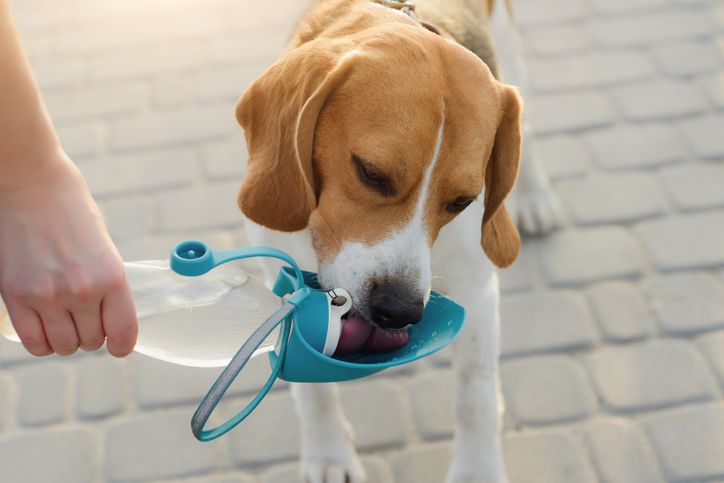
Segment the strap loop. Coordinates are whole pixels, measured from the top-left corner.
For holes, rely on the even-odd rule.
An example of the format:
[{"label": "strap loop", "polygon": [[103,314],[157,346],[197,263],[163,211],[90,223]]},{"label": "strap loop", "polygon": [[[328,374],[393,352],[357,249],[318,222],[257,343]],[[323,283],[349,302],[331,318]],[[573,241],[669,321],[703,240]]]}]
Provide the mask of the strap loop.
[{"label": "strap loop", "polygon": [[[194,435],[198,440],[206,442],[215,439],[229,431],[241,422],[255,409],[271,388],[277,378],[283,364],[291,327],[291,314],[297,308],[291,303],[287,301],[262,324],[242,346],[212,386],[199,405],[191,420],[191,428]],[[204,426],[214,410],[236,378],[245,366],[257,348],[273,331],[276,327],[283,323],[284,325],[280,339],[279,354],[269,354],[270,361],[273,365],[271,375],[261,390],[249,404],[227,421],[215,428],[205,430]]]}]

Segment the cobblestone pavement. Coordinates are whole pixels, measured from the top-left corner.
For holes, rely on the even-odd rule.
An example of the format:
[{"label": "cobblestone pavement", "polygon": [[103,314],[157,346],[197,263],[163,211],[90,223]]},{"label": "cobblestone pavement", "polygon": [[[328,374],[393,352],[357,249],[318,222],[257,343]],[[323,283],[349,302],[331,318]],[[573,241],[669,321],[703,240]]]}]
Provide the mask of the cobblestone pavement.
[{"label": "cobblestone pavement", "polygon": [[[526,242],[522,259],[503,276],[503,386],[507,402],[505,449],[512,482],[585,482],[724,481],[724,108],[724,2],[689,0],[518,0],[518,15],[528,49],[534,92],[528,102],[544,159],[565,209],[565,227],[548,238]],[[245,86],[273,60],[300,8],[296,2],[252,0],[14,0],[17,21],[49,107],[67,151],[80,166],[101,205],[114,238],[126,259],[163,258],[174,243],[193,236],[220,248],[246,243],[234,199],[246,156],[241,133],[233,119],[233,105]],[[222,440],[206,444],[196,443],[189,430],[189,416],[218,371],[176,367],[136,355],[120,362],[104,354],[83,354],[67,358],[33,359],[12,343],[0,341],[0,481],[9,482],[153,481],[279,483],[295,481],[298,435],[288,391],[283,387],[270,396],[250,420]],[[449,354],[444,353],[408,369],[341,386],[342,393],[373,483],[441,483],[450,455],[452,384]]]}]

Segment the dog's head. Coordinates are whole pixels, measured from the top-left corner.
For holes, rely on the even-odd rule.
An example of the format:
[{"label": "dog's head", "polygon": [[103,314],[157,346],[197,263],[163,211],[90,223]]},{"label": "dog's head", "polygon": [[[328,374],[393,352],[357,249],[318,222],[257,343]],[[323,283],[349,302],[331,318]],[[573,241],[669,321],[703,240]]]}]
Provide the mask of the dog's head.
[{"label": "dog's head", "polygon": [[520,100],[515,90],[496,81],[480,59],[459,45],[417,27],[395,25],[394,29],[360,40],[348,35],[344,40],[316,39],[290,51],[251,85],[239,102],[236,115],[245,132],[249,151],[248,169],[237,200],[246,217],[273,230],[296,231],[309,227],[319,262],[320,282],[327,287],[344,287],[352,294],[358,314],[384,328],[401,327],[419,320],[431,284],[430,251],[440,229],[484,191],[485,210],[482,222],[482,248],[493,263],[501,268],[512,263],[519,252],[520,238],[503,204],[517,177],[520,152]]}]

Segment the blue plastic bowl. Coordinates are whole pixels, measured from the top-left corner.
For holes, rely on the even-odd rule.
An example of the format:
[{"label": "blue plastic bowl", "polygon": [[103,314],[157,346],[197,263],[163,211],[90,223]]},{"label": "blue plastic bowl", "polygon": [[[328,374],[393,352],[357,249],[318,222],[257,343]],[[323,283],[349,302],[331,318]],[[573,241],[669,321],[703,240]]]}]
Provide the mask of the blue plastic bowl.
[{"label": "blue plastic bowl", "polygon": [[[240,348],[201,402],[192,419],[192,431],[199,440],[208,441],[217,438],[231,429],[247,417],[268,393],[277,378],[292,382],[319,383],[352,380],[368,376],[388,368],[406,364],[427,356],[445,347],[455,340],[463,325],[465,312],[462,306],[433,291],[420,321],[409,328],[409,342],[404,346],[388,352],[354,354],[334,357],[322,354],[330,319],[328,294],[319,287],[316,274],[302,271],[288,254],[270,247],[254,247],[215,252],[201,241],[187,241],[179,244],[171,254],[171,268],[181,275],[192,276],[201,275],[221,264],[238,259],[258,257],[272,257],[286,262],[290,266],[281,268],[273,290],[275,294],[283,299],[280,308],[265,321]],[[243,369],[255,350],[279,325],[283,328],[275,350],[268,354],[272,374],[255,398],[232,418],[216,428],[205,430],[204,425],[230,385]]]}]

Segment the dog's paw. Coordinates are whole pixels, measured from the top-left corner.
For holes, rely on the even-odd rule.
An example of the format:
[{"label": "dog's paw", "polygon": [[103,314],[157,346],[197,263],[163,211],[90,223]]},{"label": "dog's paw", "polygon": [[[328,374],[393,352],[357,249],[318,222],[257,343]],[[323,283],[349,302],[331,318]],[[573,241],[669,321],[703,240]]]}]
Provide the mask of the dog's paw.
[{"label": "dog's paw", "polygon": [[322,443],[318,441],[314,443],[308,442],[303,449],[300,463],[301,479],[302,483],[363,483],[367,481],[364,469],[353,445],[347,439],[334,441],[328,440]]},{"label": "dog's paw", "polygon": [[342,465],[325,461],[317,461],[313,462],[308,462],[302,470],[302,482],[307,483],[362,483],[366,482],[366,478],[359,462],[349,465]]},{"label": "dog's paw", "polygon": [[530,236],[540,236],[548,233],[557,227],[560,222],[560,205],[551,187],[540,187],[532,190],[516,189],[506,204],[512,217],[522,234]]},{"label": "dog's paw", "polygon": [[[464,457],[455,457],[449,469],[448,474],[446,479],[446,483],[508,483],[508,478],[502,455],[499,451],[487,451],[484,458],[469,459]],[[472,451],[468,456],[476,454]]]}]

